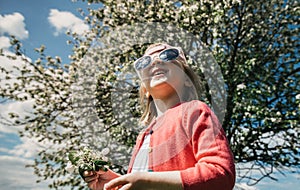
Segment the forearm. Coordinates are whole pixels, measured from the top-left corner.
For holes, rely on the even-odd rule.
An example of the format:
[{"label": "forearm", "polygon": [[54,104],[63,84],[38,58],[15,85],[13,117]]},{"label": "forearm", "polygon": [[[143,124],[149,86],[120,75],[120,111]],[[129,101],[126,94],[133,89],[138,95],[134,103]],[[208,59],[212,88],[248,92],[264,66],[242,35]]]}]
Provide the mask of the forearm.
[{"label": "forearm", "polygon": [[180,173],[179,171],[172,171],[168,172],[143,172],[131,173],[120,177],[110,181],[110,182],[106,184],[104,189],[107,190],[113,189],[116,187],[121,186],[125,186],[127,187],[123,189],[129,189],[136,190],[134,189],[155,190],[183,190],[182,185]]},{"label": "forearm", "polygon": [[148,189],[163,190],[182,190],[182,183],[180,173],[179,171],[170,171],[168,172],[151,172],[145,173],[145,181],[147,185],[149,185],[150,188]]}]

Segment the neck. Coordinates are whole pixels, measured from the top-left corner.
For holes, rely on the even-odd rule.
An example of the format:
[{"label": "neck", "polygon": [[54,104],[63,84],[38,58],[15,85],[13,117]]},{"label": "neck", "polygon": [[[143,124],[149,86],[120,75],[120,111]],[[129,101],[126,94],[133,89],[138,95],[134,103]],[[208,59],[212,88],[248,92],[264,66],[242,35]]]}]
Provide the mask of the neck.
[{"label": "neck", "polygon": [[177,104],[180,103],[180,99],[177,95],[176,93],[176,96],[167,98],[165,99],[154,99],[154,102],[156,107],[157,113],[157,117],[161,116],[164,112],[173,107]]}]

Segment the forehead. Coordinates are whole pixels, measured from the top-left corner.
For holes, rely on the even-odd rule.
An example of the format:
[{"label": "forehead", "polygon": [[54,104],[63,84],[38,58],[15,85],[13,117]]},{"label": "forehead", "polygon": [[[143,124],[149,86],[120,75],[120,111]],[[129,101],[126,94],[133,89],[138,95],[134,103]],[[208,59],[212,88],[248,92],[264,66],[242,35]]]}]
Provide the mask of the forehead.
[{"label": "forehead", "polygon": [[163,50],[168,48],[166,45],[162,44],[157,46],[152,47],[145,52],[145,55],[153,55],[153,54],[161,52]]}]

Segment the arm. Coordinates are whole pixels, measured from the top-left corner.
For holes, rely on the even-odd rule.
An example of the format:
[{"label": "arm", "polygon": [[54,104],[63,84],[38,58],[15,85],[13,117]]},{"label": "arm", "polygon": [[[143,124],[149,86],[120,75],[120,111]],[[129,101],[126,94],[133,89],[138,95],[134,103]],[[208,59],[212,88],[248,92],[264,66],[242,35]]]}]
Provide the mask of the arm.
[{"label": "arm", "polygon": [[184,189],[193,190],[203,189],[210,190],[232,190],[235,182],[235,169],[233,156],[223,129],[217,118],[210,108],[204,104],[194,104],[189,109],[185,122],[189,129],[188,135],[191,140],[192,147],[196,161],[197,161],[194,167],[188,168],[184,170],[180,171]]},{"label": "arm", "polygon": [[[201,189],[210,190],[232,190],[235,180],[235,171],[233,157],[223,130],[216,117],[210,110],[209,108],[198,104],[192,104],[192,107],[188,108],[184,126],[186,126],[186,131],[190,144],[194,158],[191,157],[190,160],[196,160],[195,163],[182,170],[163,172],[135,173],[128,174],[112,181],[104,186],[108,190],[119,185],[123,186],[120,190],[151,189],[174,189],[197,190]],[[197,109],[192,109],[194,105]],[[160,171],[157,167],[155,171]],[[178,156],[179,161],[182,160]]]},{"label": "arm", "polygon": [[[190,141],[190,148],[186,149],[186,151],[192,151],[193,156],[189,159],[187,161],[191,160],[192,164],[182,170],[162,172],[131,173],[111,181],[105,185],[105,189],[109,190],[115,187],[122,186],[121,190],[150,189],[174,189],[197,190],[201,189],[210,190],[231,190],[233,187],[235,179],[235,171],[233,157],[224,133],[217,119],[207,106],[196,104],[190,104],[186,112],[183,126],[186,126],[186,135]],[[169,162],[173,168],[177,167],[173,162]],[[154,171],[161,171],[159,165]],[[181,160],[179,155],[175,163]],[[188,154],[180,154],[184,156]]]},{"label": "arm", "polygon": [[182,190],[182,184],[181,180],[180,173],[179,171],[171,171],[169,172],[139,172],[127,174],[116,179],[112,180],[106,184],[105,183],[104,189],[107,190],[111,190],[119,186],[122,186],[121,190],[125,189],[128,190],[128,189],[133,190],[137,190],[141,189],[146,190]]}]

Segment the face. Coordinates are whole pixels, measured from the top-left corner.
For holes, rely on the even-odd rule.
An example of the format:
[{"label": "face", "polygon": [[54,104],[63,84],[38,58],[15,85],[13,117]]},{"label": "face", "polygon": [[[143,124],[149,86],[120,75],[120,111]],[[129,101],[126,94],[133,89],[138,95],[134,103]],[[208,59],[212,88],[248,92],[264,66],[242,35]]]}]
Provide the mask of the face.
[{"label": "face", "polygon": [[163,51],[170,48],[166,46],[158,46],[153,48],[152,48],[145,53],[145,56],[149,56],[148,59],[151,58],[152,62],[143,69],[138,70],[138,73],[142,81],[143,88],[152,95],[153,98],[160,99],[166,98],[176,94],[179,96],[182,92],[184,86],[185,80],[185,74],[182,65],[178,62],[179,57],[174,60],[163,60],[165,51]]}]

